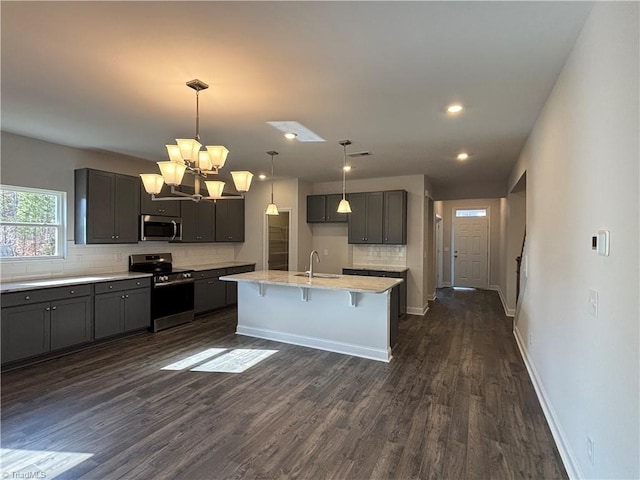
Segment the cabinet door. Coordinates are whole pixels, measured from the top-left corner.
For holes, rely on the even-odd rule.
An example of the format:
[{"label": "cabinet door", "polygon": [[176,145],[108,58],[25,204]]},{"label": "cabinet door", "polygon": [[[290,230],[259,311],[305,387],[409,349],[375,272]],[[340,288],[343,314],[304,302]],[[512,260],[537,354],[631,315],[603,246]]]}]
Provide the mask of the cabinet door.
[{"label": "cabinet door", "polygon": [[194,300],[195,314],[198,314],[226,306],[226,282],[222,281],[217,278],[206,278],[208,279],[196,280],[194,292],[195,297]]},{"label": "cabinet door", "polygon": [[50,305],[49,302],[2,309],[1,328],[1,359],[3,364],[9,362],[35,356],[50,351]]},{"label": "cabinet door", "polygon": [[94,311],[94,326],[95,338],[98,339],[124,332],[124,292],[114,292],[106,294],[96,295],[94,301],[95,306]]},{"label": "cabinet door", "polygon": [[366,238],[365,243],[372,244],[383,244],[383,210],[384,196],[382,192],[366,193]]},{"label": "cabinet door", "polygon": [[91,297],[84,297],[73,299],[56,301],[51,303],[51,350],[63,348],[78,344],[86,343],[93,340],[93,327],[91,307],[92,306]]},{"label": "cabinet door", "polygon": [[198,239],[197,210],[197,203],[190,201],[183,201],[181,206],[182,226],[182,242],[196,242]]},{"label": "cabinet door", "polygon": [[201,280],[196,280],[194,286],[194,313],[199,314],[208,311],[210,303],[208,281],[211,279],[203,279]]},{"label": "cabinet door", "polygon": [[316,223],[325,222],[326,218],[326,195],[312,195],[307,197],[307,223]]},{"label": "cabinet door", "polygon": [[407,217],[407,192],[403,190],[398,191],[388,191],[384,192],[384,234],[383,243],[387,244],[406,245]]},{"label": "cabinet door", "polygon": [[115,243],[115,174],[96,170],[88,170],[86,208],[86,219],[82,220],[86,222],[87,234],[87,243]]},{"label": "cabinet door", "polygon": [[216,203],[215,222],[215,241],[220,242],[244,242],[244,199],[235,199],[231,200],[220,200]]},{"label": "cabinet door", "polygon": [[348,243],[353,244],[359,244],[366,243],[367,230],[366,193],[355,193],[348,196],[352,212],[349,216],[348,235]]},{"label": "cabinet door", "polygon": [[203,242],[213,242],[215,239],[215,230],[214,232],[215,225],[214,221],[215,209],[215,204],[210,201],[202,201],[195,205],[197,206],[196,212],[198,232],[198,241]]},{"label": "cabinet door", "polygon": [[115,243],[138,243],[138,238],[139,198],[140,180],[136,177],[116,174],[115,177]]},{"label": "cabinet door", "polygon": [[338,213],[337,209],[342,198],[342,194],[334,194],[332,195],[327,195],[325,203],[325,216],[326,222],[348,222],[348,214],[342,213]]},{"label": "cabinet door", "polygon": [[[180,217],[180,205],[181,201],[153,201],[150,194],[147,193],[142,184],[141,183],[140,192],[140,213],[143,215],[156,215],[165,216]],[[161,193],[155,196],[157,197],[170,196],[170,186],[164,183]]]},{"label": "cabinet door", "polygon": [[125,292],[124,307],[124,331],[131,331],[146,328],[150,328],[150,288],[142,288],[140,289],[130,290]]}]

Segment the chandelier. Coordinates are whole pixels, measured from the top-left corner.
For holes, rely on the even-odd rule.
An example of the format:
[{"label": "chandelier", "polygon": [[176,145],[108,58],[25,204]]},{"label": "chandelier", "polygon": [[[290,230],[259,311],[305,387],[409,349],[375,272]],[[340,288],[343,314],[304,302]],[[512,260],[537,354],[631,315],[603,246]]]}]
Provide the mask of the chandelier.
[{"label": "chandelier", "polygon": [[[225,182],[210,180],[206,180],[209,176],[218,174],[220,169],[224,166],[229,150],[223,146],[205,146],[204,151],[200,142],[199,127],[199,92],[210,87],[198,78],[185,83],[186,85],[196,91],[196,124],[195,137],[191,139],[176,139],[177,145],[166,145],[169,161],[156,162],[160,169],[161,175],[155,174],[140,174],[146,192],[152,195],[152,200],[191,200],[197,202],[204,199],[209,200],[215,200],[223,198],[238,198],[231,196],[222,197]],[[249,190],[253,174],[247,171],[232,171],[231,173],[236,190],[241,193]],[[181,185],[185,172],[194,176],[194,194],[188,194],[177,188]],[[165,183],[171,187],[171,196],[156,197],[161,191]],[[201,194],[201,185],[203,181],[208,193],[208,197]]]}]

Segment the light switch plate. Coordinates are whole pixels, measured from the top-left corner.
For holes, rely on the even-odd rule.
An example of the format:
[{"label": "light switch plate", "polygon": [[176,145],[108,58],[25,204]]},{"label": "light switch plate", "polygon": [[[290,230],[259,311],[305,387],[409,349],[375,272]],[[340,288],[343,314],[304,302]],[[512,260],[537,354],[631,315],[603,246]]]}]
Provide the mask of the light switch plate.
[{"label": "light switch plate", "polygon": [[597,234],[597,251],[598,255],[603,256],[609,256],[610,246],[610,232],[607,230],[599,230]]},{"label": "light switch plate", "polygon": [[588,306],[587,304],[588,313],[596,318],[598,315],[598,292],[590,288],[588,291]]}]

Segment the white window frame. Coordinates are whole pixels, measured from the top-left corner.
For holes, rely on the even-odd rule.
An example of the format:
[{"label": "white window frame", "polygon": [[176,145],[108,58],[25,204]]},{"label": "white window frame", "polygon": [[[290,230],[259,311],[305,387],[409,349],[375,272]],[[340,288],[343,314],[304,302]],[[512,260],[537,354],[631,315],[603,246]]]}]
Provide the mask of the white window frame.
[{"label": "white window frame", "polygon": [[56,213],[57,221],[53,223],[8,222],[6,221],[0,221],[0,225],[38,227],[55,227],[57,231],[56,251],[55,255],[31,256],[18,256],[4,257],[0,256],[0,263],[17,262],[42,261],[62,259],[66,259],[67,221],[67,192],[61,191],[0,184],[0,190],[29,193],[36,193],[57,196],[57,209]]},{"label": "white window frame", "polygon": [[[488,208],[484,207],[485,208],[455,208],[455,218],[483,218],[488,217]],[[484,214],[474,214],[475,212],[479,213],[484,212]]]}]

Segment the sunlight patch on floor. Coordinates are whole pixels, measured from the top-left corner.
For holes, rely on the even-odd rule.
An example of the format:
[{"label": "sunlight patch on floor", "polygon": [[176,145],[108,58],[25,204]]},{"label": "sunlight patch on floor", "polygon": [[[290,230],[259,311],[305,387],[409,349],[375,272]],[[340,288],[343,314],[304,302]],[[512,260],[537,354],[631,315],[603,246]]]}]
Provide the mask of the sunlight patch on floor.
[{"label": "sunlight patch on floor", "polygon": [[53,479],[84,461],[94,455],[89,453],[52,451],[24,450],[4,448],[0,448],[0,478],[5,479]]},{"label": "sunlight patch on floor", "polygon": [[161,370],[183,370],[187,368],[191,367],[227,350],[226,348],[210,348],[181,360],[161,368]]},{"label": "sunlight patch on floor", "polygon": [[239,373],[241,373],[277,352],[277,350],[245,349],[235,349],[210,361],[192,369],[190,371],[199,372]]},{"label": "sunlight patch on floor", "polygon": [[454,286],[453,289],[453,290],[464,291],[473,291],[477,289],[473,287],[458,287]]}]

